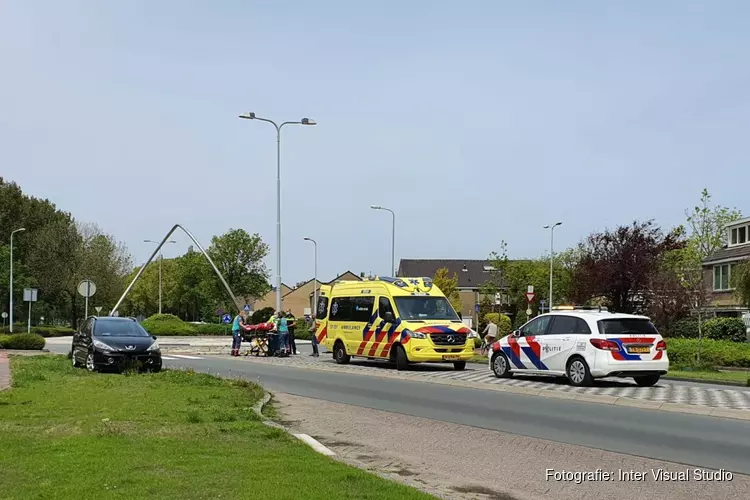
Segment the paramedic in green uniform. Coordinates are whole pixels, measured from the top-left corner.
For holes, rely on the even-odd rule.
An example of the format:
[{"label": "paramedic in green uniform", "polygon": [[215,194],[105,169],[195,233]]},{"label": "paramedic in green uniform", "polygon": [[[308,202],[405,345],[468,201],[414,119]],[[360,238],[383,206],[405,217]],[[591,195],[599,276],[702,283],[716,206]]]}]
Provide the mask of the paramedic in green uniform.
[{"label": "paramedic in green uniform", "polygon": [[246,319],[246,314],[244,311],[240,311],[235,317],[232,326],[232,334],[233,338],[232,347],[232,356],[239,356],[239,352],[241,347],[242,335],[242,328],[245,323]]}]

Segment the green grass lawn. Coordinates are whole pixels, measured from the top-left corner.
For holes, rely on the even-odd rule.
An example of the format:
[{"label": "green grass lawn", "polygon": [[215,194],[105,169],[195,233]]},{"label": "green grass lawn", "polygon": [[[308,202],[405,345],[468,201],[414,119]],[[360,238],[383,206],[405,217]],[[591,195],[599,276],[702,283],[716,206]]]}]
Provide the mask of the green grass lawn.
[{"label": "green grass lawn", "polygon": [[429,499],[433,497],[326,458],[282,431],[264,425],[249,408],[262,397],[262,389],[253,383],[218,379],[209,375],[169,370],[156,374],[91,374],[81,369],[74,369],[63,355],[30,357],[11,357],[13,389],[0,393],[0,497],[7,499],[49,498],[54,500],[124,498],[195,499],[242,498],[265,499]]}]

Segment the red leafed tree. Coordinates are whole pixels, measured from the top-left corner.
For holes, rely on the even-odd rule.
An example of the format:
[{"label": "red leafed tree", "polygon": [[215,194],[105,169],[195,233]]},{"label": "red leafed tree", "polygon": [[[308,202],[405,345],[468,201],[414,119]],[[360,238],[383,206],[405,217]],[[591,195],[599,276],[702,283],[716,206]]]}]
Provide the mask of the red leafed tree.
[{"label": "red leafed tree", "polygon": [[635,221],[630,225],[589,235],[579,246],[579,260],[573,272],[572,287],[572,296],[576,303],[583,304],[595,299],[600,299],[614,311],[625,313],[640,313],[648,311],[658,292],[654,287],[661,288],[663,284],[657,284],[654,278],[660,275],[663,259],[666,253],[684,245],[680,231],[676,230],[665,234],[653,221],[641,222]]}]

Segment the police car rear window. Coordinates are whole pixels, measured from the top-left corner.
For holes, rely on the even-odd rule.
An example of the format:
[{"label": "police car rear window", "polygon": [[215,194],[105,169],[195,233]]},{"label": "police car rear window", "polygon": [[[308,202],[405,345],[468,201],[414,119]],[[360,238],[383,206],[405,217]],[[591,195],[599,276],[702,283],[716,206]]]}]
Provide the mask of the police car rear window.
[{"label": "police car rear window", "polygon": [[646,319],[630,318],[619,318],[615,319],[604,319],[597,322],[600,334],[613,335],[642,334],[658,335],[658,331],[651,321]]}]

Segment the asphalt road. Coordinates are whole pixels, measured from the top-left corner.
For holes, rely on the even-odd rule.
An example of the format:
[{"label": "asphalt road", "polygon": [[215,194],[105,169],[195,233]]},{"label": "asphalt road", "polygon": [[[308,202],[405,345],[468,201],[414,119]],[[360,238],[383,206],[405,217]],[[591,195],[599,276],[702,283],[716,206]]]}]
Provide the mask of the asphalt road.
[{"label": "asphalt road", "polygon": [[[473,426],[656,459],[715,469],[721,468],[737,473],[750,474],[750,422],[678,413],[661,412],[632,408],[440,385],[428,383],[375,378],[348,373],[340,374],[258,363],[217,356],[196,360],[165,360],[167,367],[192,367],[198,371],[259,381],[268,390]],[[69,345],[49,345],[51,351],[67,354]]]}]

